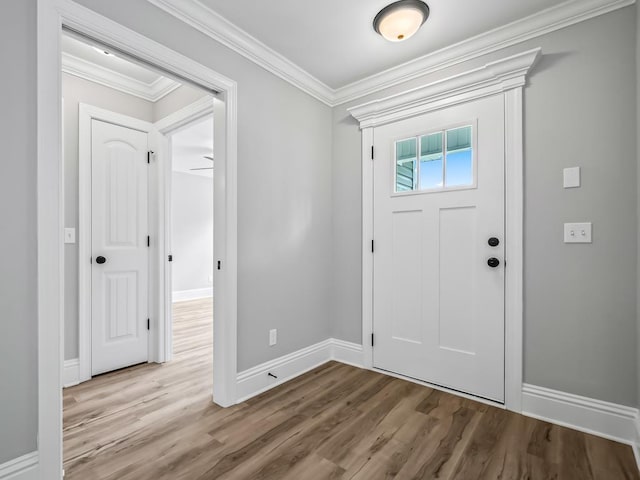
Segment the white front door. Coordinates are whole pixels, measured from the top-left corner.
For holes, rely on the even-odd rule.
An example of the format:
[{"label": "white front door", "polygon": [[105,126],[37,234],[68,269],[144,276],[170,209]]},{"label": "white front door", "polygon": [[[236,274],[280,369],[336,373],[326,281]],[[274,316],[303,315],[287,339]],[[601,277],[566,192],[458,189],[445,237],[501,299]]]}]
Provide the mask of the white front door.
[{"label": "white front door", "polygon": [[374,163],[374,337],[373,360],[375,367],[500,402],[504,402],[504,198],[504,105],[502,96],[493,96],[380,127],[374,129],[375,158]]},{"label": "white front door", "polygon": [[92,222],[91,226],[92,252],[92,376],[97,374],[148,361],[148,251],[147,241],[148,229],[148,175],[147,166],[148,134],[140,131],[92,119],[91,154]]}]

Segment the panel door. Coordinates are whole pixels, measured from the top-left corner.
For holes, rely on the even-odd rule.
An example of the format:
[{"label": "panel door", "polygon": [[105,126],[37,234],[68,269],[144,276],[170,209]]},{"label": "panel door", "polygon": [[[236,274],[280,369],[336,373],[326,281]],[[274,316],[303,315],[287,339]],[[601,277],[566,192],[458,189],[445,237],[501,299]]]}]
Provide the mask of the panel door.
[{"label": "panel door", "polygon": [[494,96],[376,128],[374,134],[376,157],[374,161],[374,325],[375,343],[373,354],[375,367],[500,402],[504,401],[504,173],[504,112],[502,96]]},{"label": "panel door", "polygon": [[148,134],[143,132],[93,119],[92,124],[91,170],[92,184],[92,223],[91,227],[92,249],[92,374],[94,375],[148,361],[148,249],[147,245],[148,225],[148,173],[147,166]]}]

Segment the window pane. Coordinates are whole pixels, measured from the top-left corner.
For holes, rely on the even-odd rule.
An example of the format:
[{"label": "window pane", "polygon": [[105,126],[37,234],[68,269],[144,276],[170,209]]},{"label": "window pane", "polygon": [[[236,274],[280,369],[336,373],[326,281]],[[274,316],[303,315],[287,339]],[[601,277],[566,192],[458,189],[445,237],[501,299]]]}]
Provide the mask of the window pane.
[{"label": "window pane", "polygon": [[443,186],[443,136],[442,132],[420,137],[420,189],[431,189]]},{"label": "window pane", "polygon": [[415,189],[416,185],[417,169],[417,138],[412,138],[396,142],[396,192],[410,191]]},{"label": "window pane", "polygon": [[473,162],[472,139],[472,127],[468,126],[447,131],[446,173],[446,179],[445,186],[449,187],[456,186],[467,186],[473,184]]}]

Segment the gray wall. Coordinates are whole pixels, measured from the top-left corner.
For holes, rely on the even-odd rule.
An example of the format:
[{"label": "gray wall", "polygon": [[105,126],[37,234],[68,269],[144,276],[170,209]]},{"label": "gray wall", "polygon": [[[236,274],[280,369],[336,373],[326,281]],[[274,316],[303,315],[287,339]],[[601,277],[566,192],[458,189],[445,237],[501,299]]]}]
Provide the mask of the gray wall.
[{"label": "gray wall", "polygon": [[[636,278],[637,212],[635,138],[635,10],[630,7],[509,49],[511,53],[541,44],[546,54],[526,90],[526,351],[525,378],[527,382],[630,405],[636,405]],[[333,110],[333,133],[330,109],[142,0],[124,1],[81,0],[80,2],[239,81],[239,366],[240,370],[332,336],[360,341],[360,138],[358,128],[342,106]],[[0,53],[4,65],[11,65],[0,78],[2,143],[6,159],[0,179],[0,207],[3,249],[12,253],[3,259],[0,301],[3,329],[0,339],[0,373],[4,387],[0,392],[0,463],[36,449],[37,393],[35,82],[36,13],[34,0],[3,1],[0,19]],[[594,245],[569,247],[561,244],[561,223],[579,218],[594,221]],[[584,182],[581,190],[561,190],[561,168],[570,165],[583,166]],[[412,83],[419,84],[475,66],[502,53]],[[267,331],[279,327],[279,346],[267,348]]]},{"label": "gray wall", "polygon": [[0,175],[0,243],[3,254],[0,279],[0,382],[0,463],[36,450],[37,418],[37,296],[36,231],[36,0],[10,0],[3,2],[0,18],[0,61],[5,67],[0,78],[0,143],[3,148],[2,171]]},{"label": "gray wall", "polygon": [[171,251],[173,255],[172,270],[172,288],[173,292],[213,287],[208,278],[213,275],[213,179],[207,177],[178,172],[172,172],[171,202],[172,228],[172,239]]},{"label": "gray wall", "polygon": [[79,244],[78,217],[78,165],[79,161],[78,154],[79,103],[84,103],[150,122],[154,120],[154,107],[153,103],[77,77],[62,73],[62,84],[64,103],[64,188],[65,194],[64,203],[65,227],[76,227],[76,244],[65,244],[65,328],[64,351],[65,359],[73,359],[78,357],[78,248]]},{"label": "gray wall", "polygon": [[[637,109],[636,120],[636,125],[637,129],[636,133],[637,175],[637,188],[640,188],[640,8],[636,5],[636,98],[636,105]],[[638,246],[637,283],[637,297],[636,301],[637,309],[637,339],[636,343],[637,353],[637,386],[638,390],[637,401],[640,406],[640,191],[637,191],[637,198]]]},{"label": "gray wall", "polygon": [[[346,107],[445,77],[483,64],[490,60],[538,46],[543,48],[544,58],[533,70],[525,98],[525,382],[631,406],[636,406],[636,273],[637,239],[636,165],[635,6],[623,9],[544,36],[454,68],[334,109],[333,148],[333,260],[334,264],[332,330],[335,337],[361,343],[360,275],[361,229],[360,135],[357,124],[346,112]],[[562,240],[562,223],[573,221],[593,221],[593,245],[565,245]],[[581,189],[563,190],[562,185],[562,168],[581,165],[583,182]]]},{"label": "gray wall", "polygon": [[[242,370],[326,339],[329,335],[331,264],[331,109],[282,80],[143,0],[80,0],[80,3],[233,79],[238,82],[238,369]],[[268,347],[268,330],[278,327],[278,345]]]}]

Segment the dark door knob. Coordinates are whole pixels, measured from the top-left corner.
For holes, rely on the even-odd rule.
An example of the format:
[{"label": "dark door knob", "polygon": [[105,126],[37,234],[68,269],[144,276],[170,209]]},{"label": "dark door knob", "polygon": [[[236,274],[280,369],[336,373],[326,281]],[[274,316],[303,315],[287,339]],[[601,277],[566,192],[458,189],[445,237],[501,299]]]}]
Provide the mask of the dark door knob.
[{"label": "dark door knob", "polygon": [[489,266],[492,268],[496,268],[498,265],[499,267],[500,262],[497,258],[493,257],[492,257],[487,260],[488,267]]},{"label": "dark door knob", "polygon": [[96,263],[99,264],[104,264],[106,262],[106,258],[103,256],[100,256],[96,257]]},{"label": "dark door knob", "polygon": [[492,237],[488,239],[488,242],[489,246],[494,247],[498,246],[500,242],[498,238],[494,237]]}]

